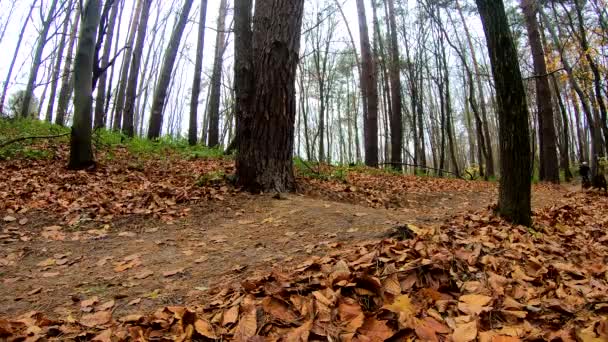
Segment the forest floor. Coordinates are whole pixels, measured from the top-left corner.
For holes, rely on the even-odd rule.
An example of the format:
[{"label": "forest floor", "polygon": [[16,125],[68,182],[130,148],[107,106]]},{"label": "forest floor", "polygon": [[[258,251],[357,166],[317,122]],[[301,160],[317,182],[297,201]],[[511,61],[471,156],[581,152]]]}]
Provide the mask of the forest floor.
[{"label": "forest floor", "polygon": [[454,341],[542,339],[605,341],[608,336],[606,305],[608,298],[608,197],[595,192],[581,193],[576,185],[534,185],[533,198],[536,225],[533,230],[514,227],[493,216],[491,209],[497,199],[497,185],[489,182],[407,176],[358,168],[298,176],[299,192],[287,195],[250,195],[231,186],[232,160],[220,158],[187,158],[173,152],[144,157],[120,146],[97,152],[98,164],[94,170],[75,172],[66,170],[67,147],[64,142],[38,142],[38,148],[53,152],[50,158],[37,159],[12,157],[0,162],[0,338],[76,338],[101,341],[131,338],[210,339],[307,341],[332,339],[368,341],[399,340],[411,335],[427,341],[450,336]]}]

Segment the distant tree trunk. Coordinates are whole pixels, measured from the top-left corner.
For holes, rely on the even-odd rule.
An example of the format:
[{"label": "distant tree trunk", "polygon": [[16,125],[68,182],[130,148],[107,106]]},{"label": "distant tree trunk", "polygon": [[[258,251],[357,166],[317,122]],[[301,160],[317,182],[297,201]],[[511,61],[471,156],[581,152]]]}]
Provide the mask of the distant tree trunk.
[{"label": "distant tree trunk", "polygon": [[532,225],[531,212],[531,193],[529,116],[517,52],[514,43],[502,0],[476,0],[483,24],[495,82],[498,107],[501,172],[498,209],[501,215],[516,224],[528,226]]},{"label": "distant tree trunk", "polygon": [[[105,126],[106,117],[105,106],[105,102],[108,74],[107,70],[105,70],[99,75],[95,105],[94,128],[101,128]],[[109,14],[106,29],[106,37],[103,50],[103,54],[101,60],[100,68],[107,68],[110,61],[110,55],[112,48],[112,44],[114,36],[114,30],[118,13],[119,5],[120,0],[112,0],[110,16]]]},{"label": "distant tree trunk", "polygon": [[529,41],[532,52],[537,95],[538,117],[538,124],[541,144],[540,157],[540,180],[559,183],[559,167],[557,155],[556,134],[554,123],[554,112],[544,51],[541,39],[537,15],[538,13],[537,8],[538,4],[537,0],[522,0],[521,5],[525,18]]},{"label": "distant tree trunk", "polygon": [[390,85],[392,98],[391,109],[392,107],[391,130],[391,160],[392,166],[396,169],[401,169],[402,157],[403,133],[401,93],[400,70],[400,58],[398,42],[394,0],[388,0],[388,12],[390,27],[391,52],[390,75]]},{"label": "distant tree trunk", "polygon": [[143,5],[146,0],[132,0],[138,2],[133,12],[126,44],[126,48],[124,52],[119,80],[118,91],[116,98],[113,121],[112,129],[116,131],[120,130],[122,126],[123,115],[125,103],[126,90],[129,76],[129,69],[135,41],[136,34],[138,30],[138,24],[140,20]]},{"label": "distant tree trunk", "polygon": [[71,169],[84,169],[94,164],[94,159],[91,140],[92,130],[92,97],[93,67],[96,62],[94,57],[95,51],[97,32],[100,23],[101,7],[101,0],[87,0],[85,7],[82,10],[83,16],[83,20],[79,35],[79,40],[74,63],[74,82],[75,86],[74,99],[74,117],[71,135],[71,141],[70,158],[68,167]]},{"label": "distant tree trunk", "polygon": [[198,137],[198,113],[199,99],[201,84],[201,78],[203,59],[205,28],[207,5],[207,0],[201,0],[199,15],[199,21],[197,43],[196,57],[190,106],[189,127],[188,140],[190,145],[196,145]]},{"label": "distant tree trunk", "polygon": [[8,71],[7,76],[3,85],[3,89],[0,98],[0,114],[4,114],[4,104],[8,88],[14,67],[20,50],[21,44],[33,10],[38,1],[35,0],[30,7],[27,16],[26,16],[19,35],[17,41],[13,56]]},{"label": "distant tree trunk", "polygon": [[221,87],[223,63],[223,57],[225,49],[225,45],[226,35],[225,31],[227,10],[227,0],[221,0],[219,10],[217,25],[217,29],[215,49],[215,55],[212,74],[211,78],[208,114],[209,124],[207,145],[210,147],[215,147],[220,145],[219,136],[219,116],[221,93]]},{"label": "distant tree trunk", "polygon": [[64,21],[62,25],[61,35],[58,48],[52,75],[51,76],[51,90],[45,116],[45,121],[52,122],[52,118],[54,107],[56,94],[61,71],[61,67],[63,59],[63,55],[66,43],[71,14],[72,14],[73,0],[69,0]]},{"label": "distant tree trunk", "polygon": [[[236,162],[238,184],[251,191],[291,191],[295,189],[295,179],[293,171],[294,124],[296,112],[295,85],[296,70],[299,60],[300,39],[304,0],[256,0],[253,34],[247,25],[250,14],[242,11],[245,5],[236,7],[235,15],[237,24],[235,49],[238,53],[235,64],[237,75],[237,99],[247,107],[240,107],[240,116],[237,121],[239,151]],[[251,42],[242,42],[249,37],[253,37]]]},{"label": "distant tree trunk", "polygon": [[136,41],[135,45],[132,51],[131,64],[129,68],[127,86],[125,96],[125,102],[123,116],[122,130],[127,136],[132,137],[134,136],[134,124],[135,106],[137,94],[138,77],[139,77],[142,54],[147,30],[150,8],[153,0],[143,0]]},{"label": "distant tree trunk", "polygon": [[68,45],[68,49],[64,63],[61,85],[58,98],[57,110],[57,114],[55,118],[55,124],[62,126],[64,126],[69,103],[74,89],[73,82],[74,84],[74,79],[72,71],[74,49],[79,28],[81,10],[79,7],[76,11],[75,16],[70,35],[70,39]]},{"label": "distant tree trunk", "polygon": [[561,90],[554,74],[551,78],[553,84],[554,92],[556,99],[557,97],[560,112],[563,124],[563,132],[561,154],[561,165],[564,172],[566,182],[569,182],[573,177],[570,168],[570,162],[569,158],[570,150],[570,136],[569,138],[570,125],[566,108],[562,98]]},{"label": "distant tree trunk", "polygon": [[192,6],[193,0],[185,0],[176,25],[170,38],[160,71],[160,75],[155,90],[153,98],[148,136],[149,139],[155,139],[159,138],[162,130],[163,111],[167,95],[167,90],[171,80],[171,76],[177,55],[183,32],[187,23],[190,10]]},{"label": "distant tree trunk", "polygon": [[363,0],[357,0],[357,5],[361,46],[362,63],[360,76],[363,93],[364,102],[367,106],[364,119],[365,157],[365,165],[372,167],[378,167],[378,99],[377,76],[376,69],[373,61],[370,42],[364,3]]},{"label": "distant tree trunk", "polygon": [[42,55],[47,42],[47,39],[50,28],[55,16],[55,13],[58,0],[52,0],[45,20],[42,23],[42,28],[39,33],[38,40],[34,54],[34,57],[29,75],[29,77],[23,97],[20,117],[24,118],[30,116],[30,103],[34,94],[39,69],[42,63]]}]

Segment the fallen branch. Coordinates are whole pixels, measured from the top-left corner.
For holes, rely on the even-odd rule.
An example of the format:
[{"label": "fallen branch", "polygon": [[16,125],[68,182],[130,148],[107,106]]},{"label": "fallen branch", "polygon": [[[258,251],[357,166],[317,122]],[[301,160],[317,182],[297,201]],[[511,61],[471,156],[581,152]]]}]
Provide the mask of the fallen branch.
[{"label": "fallen branch", "polygon": [[384,166],[388,165],[393,166],[397,165],[404,166],[417,168],[430,170],[434,171],[438,173],[445,173],[453,175],[461,179],[466,180],[465,178],[458,174],[457,173],[445,170],[424,166],[414,164],[404,163],[399,163],[390,162],[386,163],[382,163],[379,165]]},{"label": "fallen branch", "polygon": [[70,134],[69,132],[63,134],[44,136],[29,136],[21,137],[9,140],[5,142],[0,143],[0,148],[3,148],[14,143],[15,143],[26,140],[33,139],[31,140],[42,139],[51,139],[58,138],[66,136]]}]

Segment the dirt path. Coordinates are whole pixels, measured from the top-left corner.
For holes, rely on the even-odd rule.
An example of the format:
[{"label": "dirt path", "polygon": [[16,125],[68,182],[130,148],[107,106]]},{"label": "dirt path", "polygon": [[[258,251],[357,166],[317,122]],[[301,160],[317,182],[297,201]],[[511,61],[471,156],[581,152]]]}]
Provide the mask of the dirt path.
[{"label": "dirt path", "polygon": [[[77,317],[99,304],[115,305],[115,315],[121,316],[131,312],[146,312],[165,305],[199,304],[208,297],[208,290],[237,283],[242,278],[273,267],[291,267],[311,255],[326,255],[345,245],[364,240],[381,238],[392,228],[406,223],[427,226],[437,226],[456,213],[485,208],[495,200],[496,190],[489,186],[486,191],[446,191],[431,193],[405,193],[400,197],[397,209],[379,209],[355,204],[346,197],[342,200],[321,194],[314,196],[290,195],[280,199],[242,194],[226,198],[223,202],[209,202],[191,207],[189,216],[169,225],[158,220],[133,217],[87,229],[71,230],[38,213],[17,214],[14,222],[0,222],[0,316],[13,316],[33,310],[42,311],[62,317]],[[568,189],[540,187],[535,192],[535,205],[543,207],[562,200]]]}]

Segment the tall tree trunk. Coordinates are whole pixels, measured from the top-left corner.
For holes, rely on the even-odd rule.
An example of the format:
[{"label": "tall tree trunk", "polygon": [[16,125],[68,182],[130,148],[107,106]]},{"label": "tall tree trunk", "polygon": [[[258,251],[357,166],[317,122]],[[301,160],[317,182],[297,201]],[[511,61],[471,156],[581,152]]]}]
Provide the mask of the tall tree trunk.
[{"label": "tall tree trunk", "polygon": [[531,212],[531,193],[529,116],[517,53],[502,0],[476,0],[483,24],[493,72],[497,96],[499,125],[501,172],[498,207],[501,215],[514,223],[528,226],[532,225]]},{"label": "tall tree trunk", "polygon": [[17,41],[13,56],[8,71],[7,76],[3,85],[3,89],[0,98],[0,114],[4,114],[4,104],[8,88],[14,67],[18,56],[25,32],[29,22],[32,13],[37,1],[35,0],[30,7],[27,16],[26,16],[19,35]]},{"label": "tall tree trunk", "polygon": [[[132,51],[131,64],[129,68],[127,86],[125,96],[125,102],[123,116],[122,130],[127,136],[132,137],[134,136],[134,120],[135,106],[137,94],[138,77],[139,77],[142,54],[147,30],[150,8],[153,0],[143,0],[142,8],[137,31],[137,36],[135,45]],[[185,0],[191,3],[192,0]]]},{"label": "tall tree trunk", "polygon": [[34,94],[39,69],[42,63],[42,55],[47,42],[48,34],[52,23],[54,19],[58,0],[51,0],[51,3],[46,18],[42,23],[42,28],[39,33],[38,40],[34,54],[34,57],[22,101],[22,104],[20,116],[24,118],[30,116],[30,104]]},{"label": "tall tree trunk", "polygon": [[357,0],[357,6],[362,56],[362,63],[360,76],[363,93],[364,102],[367,106],[364,112],[364,127],[365,165],[372,167],[378,167],[378,99],[377,76],[376,69],[373,61],[370,42],[364,3],[363,0]]},{"label": "tall tree trunk", "polygon": [[48,105],[46,110],[45,121],[52,122],[52,117],[54,108],[55,100],[58,84],[60,77],[62,61],[64,51],[66,44],[70,20],[71,14],[72,14],[73,0],[69,0],[67,6],[66,14],[62,26],[61,35],[58,48],[51,80],[51,92],[49,98]]},{"label": "tall tree trunk", "polygon": [[226,0],[221,0],[217,24],[217,29],[215,49],[215,54],[212,74],[210,87],[210,93],[208,113],[209,126],[208,131],[208,140],[207,145],[210,147],[215,147],[220,145],[219,137],[220,111],[221,89],[223,62],[223,57],[225,49],[226,33],[226,23],[227,7],[228,5]]},{"label": "tall tree trunk", "polygon": [[126,90],[129,76],[129,67],[131,62],[134,45],[142,10],[145,0],[132,0],[137,1],[136,6],[133,12],[126,43],[119,80],[118,91],[116,98],[114,112],[112,129],[116,131],[120,130],[122,127],[123,115],[125,103]]},{"label": "tall tree trunk", "polygon": [[71,133],[71,141],[70,158],[68,167],[71,169],[84,169],[94,164],[94,159],[91,140],[92,130],[92,116],[93,106],[92,99],[93,67],[96,62],[94,57],[96,44],[97,30],[99,26],[101,13],[101,0],[88,0],[85,6],[82,10],[83,16],[81,28],[79,34],[79,40],[74,63],[74,118]]},{"label": "tall tree trunk", "polygon": [[521,0],[521,6],[524,14],[530,47],[532,52],[535,79],[537,95],[538,119],[538,124],[541,143],[540,158],[540,180],[559,183],[559,167],[557,155],[556,134],[554,123],[554,113],[546,63],[545,59],[545,55],[541,38],[537,16],[538,13],[537,8],[538,4],[537,0]]},{"label": "tall tree trunk", "polygon": [[73,56],[77,38],[77,35],[79,28],[81,13],[81,9],[77,6],[74,22],[71,29],[70,38],[68,45],[68,49],[64,63],[64,66],[62,74],[62,80],[58,98],[57,111],[55,119],[55,124],[62,126],[66,125],[65,124],[67,111],[74,88],[74,76],[72,72],[72,66],[74,62]]},{"label": "tall tree trunk", "polygon": [[554,74],[551,78],[553,84],[554,92],[555,96],[557,99],[562,120],[563,124],[563,132],[561,154],[561,165],[564,172],[566,182],[569,182],[573,177],[570,168],[570,137],[569,133],[570,129],[570,125],[567,112],[566,107],[562,98],[561,90]]},{"label": "tall tree trunk", "polygon": [[403,134],[401,92],[400,71],[400,58],[397,34],[394,0],[388,0],[388,13],[390,26],[391,52],[390,75],[390,84],[392,99],[391,107],[393,115],[391,119],[391,163],[395,169],[401,169],[402,156]]},{"label": "tall tree trunk", "polygon": [[[108,72],[105,70],[99,75],[95,105],[94,128],[101,128],[105,126],[106,117],[105,106],[105,100],[107,88]],[[110,55],[112,48],[112,44],[114,36],[114,30],[116,23],[120,0],[113,0],[112,5],[106,28],[106,36],[100,68],[107,69],[110,61]]]},{"label": "tall tree trunk", "polygon": [[201,84],[201,78],[203,58],[205,29],[207,6],[207,0],[201,0],[201,3],[199,13],[199,21],[197,43],[196,57],[192,90],[190,106],[189,127],[188,140],[190,145],[196,145],[198,136],[198,113],[199,99]]},{"label": "tall tree trunk", "polygon": [[[296,111],[295,94],[295,82],[296,70],[299,59],[300,38],[304,0],[257,0],[252,34],[244,24],[250,14],[243,12],[241,6],[236,7],[235,15],[241,22],[236,31],[236,50],[243,54],[236,58],[237,81],[242,85],[250,81],[245,87],[237,87],[237,96],[247,107],[241,107],[238,120],[238,153],[236,163],[238,184],[251,191],[290,191],[295,189],[295,180],[292,161],[294,137],[294,124]],[[252,37],[252,43],[242,43],[248,36]]]}]

